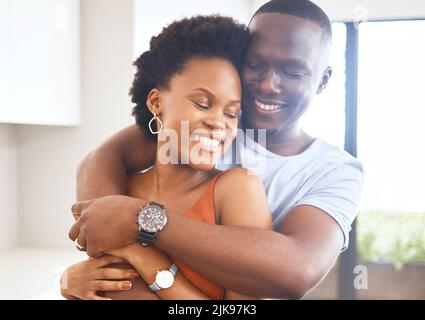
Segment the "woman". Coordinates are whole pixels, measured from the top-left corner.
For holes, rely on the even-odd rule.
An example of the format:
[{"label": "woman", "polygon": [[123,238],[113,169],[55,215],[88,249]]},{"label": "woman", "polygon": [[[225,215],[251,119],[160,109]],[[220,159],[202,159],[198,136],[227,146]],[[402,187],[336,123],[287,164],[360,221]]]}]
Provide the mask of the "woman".
[{"label": "woman", "polygon": [[[240,225],[271,229],[272,225],[264,190],[258,177],[241,168],[234,169],[224,172],[215,169],[215,164],[229,146],[236,135],[241,104],[241,84],[239,75],[248,41],[248,35],[244,26],[237,24],[230,18],[215,16],[199,16],[173,23],[151,40],[150,50],[141,55],[135,63],[137,70],[131,92],[136,122],[146,136],[158,142],[155,165],[146,172],[128,178],[128,195],[163,204],[168,209],[211,224]],[[63,277],[62,293],[66,298],[99,299],[121,298],[128,299],[241,299],[251,298],[220,287],[202,276],[178,259],[167,256],[153,247],[143,247],[136,242],[125,247],[111,251],[101,258],[84,261],[68,268]],[[156,272],[174,266],[175,280],[172,287],[153,292],[147,291],[146,286],[154,283]],[[135,269],[113,267],[109,264],[127,262]],[[99,292],[106,291],[106,297]],[[244,201],[235,201],[236,197]]]}]

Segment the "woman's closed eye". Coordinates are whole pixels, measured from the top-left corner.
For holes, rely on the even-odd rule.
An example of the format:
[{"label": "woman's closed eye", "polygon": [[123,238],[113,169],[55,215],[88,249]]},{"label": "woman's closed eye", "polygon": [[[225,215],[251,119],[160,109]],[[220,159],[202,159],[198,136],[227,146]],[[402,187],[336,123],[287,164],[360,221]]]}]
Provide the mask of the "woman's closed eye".
[{"label": "woman's closed eye", "polygon": [[226,111],[224,112],[225,116],[226,116],[231,119],[234,119],[238,117],[239,113],[239,111]]},{"label": "woman's closed eye", "polygon": [[204,111],[209,109],[209,108],[208,104],[204,103],[201,103],[193,101],[194,106],[198,109]]}]

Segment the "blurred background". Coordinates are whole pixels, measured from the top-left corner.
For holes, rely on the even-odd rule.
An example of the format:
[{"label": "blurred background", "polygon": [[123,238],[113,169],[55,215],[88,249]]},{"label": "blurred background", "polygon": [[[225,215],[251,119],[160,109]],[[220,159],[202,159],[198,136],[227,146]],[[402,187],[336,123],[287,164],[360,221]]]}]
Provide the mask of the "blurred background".
[{"label": "blurred background", "polygon": [[[251,16],[265,1],[245,0],[179,0],[0,0],[0,299],[61,299],[59,292],[59,277],[66,266],[85,258],[84,254],[77,251],[67,235],[73,220],[69,209],[75,199],[75,171],[82,158],[112,134],[133,122],[128,92],[133,76],[132,61],[148,48],[149,39],[173,20],[197,14],[219,13],[231,16],[247,24]],[[317,4],[326,11],[334,23],[333,76],[327,90],[317,98],[303,120],[303,127],[312,135],[319,136],[359,157],[367,172],[361,210],[351,233],[349,248],[322,282],[305,299],[425,299],[425,173],[424,122],[425,116],[425,80],[425,0],[390,1],[380,0],[316,0]]]}]

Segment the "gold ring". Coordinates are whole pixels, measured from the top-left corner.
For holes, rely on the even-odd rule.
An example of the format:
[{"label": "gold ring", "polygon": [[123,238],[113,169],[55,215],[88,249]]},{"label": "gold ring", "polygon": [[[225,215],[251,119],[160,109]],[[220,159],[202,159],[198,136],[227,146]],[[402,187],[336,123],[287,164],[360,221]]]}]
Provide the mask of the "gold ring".
[{"label": "gold ring", "polygon": [[74,242],[76,246],[79,250],[84,250],[85,248],[78,243],[78,237],[77,237]]}]

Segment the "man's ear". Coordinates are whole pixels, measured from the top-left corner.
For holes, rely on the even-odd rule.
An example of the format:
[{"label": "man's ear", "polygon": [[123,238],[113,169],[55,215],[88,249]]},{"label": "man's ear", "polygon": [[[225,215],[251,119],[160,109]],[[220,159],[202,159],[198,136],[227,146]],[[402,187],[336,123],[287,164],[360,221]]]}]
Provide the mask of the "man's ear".
[{"label": "man's ear", "polygon": [[319,86],[317,91],[316,94],[319,94],[323,92],[323,91],[326,87],[332,75],[332,67],[328,66],[324,72],[323,72]]},{"label": "man's ear", "polygon": [[159,89],[155,88],[149,92],[146,102],[147,107],[148,107],[152,114],[154,114],[158,115],[161,113],[160,100],[161,96],[161,92]]}]

